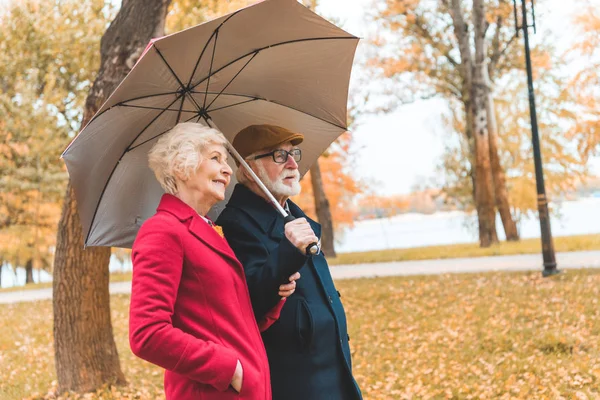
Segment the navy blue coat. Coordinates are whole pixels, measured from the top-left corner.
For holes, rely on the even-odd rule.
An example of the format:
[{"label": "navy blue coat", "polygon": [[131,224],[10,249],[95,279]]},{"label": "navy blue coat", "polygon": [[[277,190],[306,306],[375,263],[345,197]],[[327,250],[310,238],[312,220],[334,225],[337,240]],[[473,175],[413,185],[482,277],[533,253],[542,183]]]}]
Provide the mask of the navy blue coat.
[{"label": "navy blue coat", "polygon": [[[288,277],[297,271],[301,273],[295,293],[287,299],[278,321],[262,334],[270,365],[273,400],[359,400],[363,398],[351,372],[351,356],[344,309],[330,273],[324,254],[308,257],[295,248],[284,235],[284,220],[274,207],[239,183],[234,189],[231,199],[217,220],[217,224],[222,227],[227,240],[244,267],[255,315],[258,321],[279,302],[278,286],[288,282]],[[311,220],[292,202],[288,200],[291,213],[295,218],[306,217],[318,238],[322,229],[319,224]]]}]

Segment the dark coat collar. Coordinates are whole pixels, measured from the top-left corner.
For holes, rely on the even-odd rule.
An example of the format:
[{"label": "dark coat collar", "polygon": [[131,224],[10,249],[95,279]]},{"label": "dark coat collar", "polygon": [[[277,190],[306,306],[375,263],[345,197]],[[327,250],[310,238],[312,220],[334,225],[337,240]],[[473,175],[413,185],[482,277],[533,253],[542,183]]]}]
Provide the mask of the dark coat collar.
[{"label": "dark coat collar", "polygon": [[166,212],[171,214],[185,224],[190,232],[201,241],[218,252],[239,263],[233,252],[224,239],[208,224],[200,216],[194,209],[175,196],[165,193],[162,197],[156,212]]},{"label": "dark coat collar", "polygon": [[[272,238],[279,239],[283,238],[283,231],[284,219],[276,209],[267,201],[253,192],[242,184],[237,184],[233,191],[227,206],[236,208],[247,214],[263,232],[269,234]],[[311,225],[317,237],[320,237],[321,231],[321,225],[307,217],[305,213],[292,201],[288,199],[288,204],[292,215],[298,218],[303,217],[307,219]]]}]

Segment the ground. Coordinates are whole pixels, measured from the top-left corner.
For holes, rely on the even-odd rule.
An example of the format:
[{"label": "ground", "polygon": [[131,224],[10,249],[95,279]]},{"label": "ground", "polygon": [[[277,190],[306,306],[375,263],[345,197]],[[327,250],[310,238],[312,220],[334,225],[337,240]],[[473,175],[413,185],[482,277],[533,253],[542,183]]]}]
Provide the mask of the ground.
[{"label": "ground", "polygon": [[[591,399],[600,398],[600,310],[598,306],[600,287],[600,270],[577,270],[543,280],[539,272],[487,273],[347,280],[337,283],[348,314],[355,375],[367,400],[382,399]],[[53,363],[51,301],[0,306],[0,324],[3,328],[0,340],[0,399],[42,398],[52,391],[55,378]],[[162,398],[162,370],[135,358],[130,352],[127,341],[127,317],[129,296],[116,294],[112,299],[113,324],[123,370],[129,381],[129,387],[109,388],[85,398],[96,399]]]}]

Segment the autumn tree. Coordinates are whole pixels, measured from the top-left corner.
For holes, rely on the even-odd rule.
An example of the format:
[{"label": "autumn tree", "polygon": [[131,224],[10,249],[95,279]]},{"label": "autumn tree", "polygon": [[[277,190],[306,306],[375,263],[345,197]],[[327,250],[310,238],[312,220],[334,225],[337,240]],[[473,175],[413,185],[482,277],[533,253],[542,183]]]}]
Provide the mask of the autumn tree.
[{"label": "autumn tree", "polygon": [[581,11],[575,15],[574,22],[578,32],[576,43],[571,50],[567,53],[566,58],[571,60],[578,59],[581,66],[576,68],[577,72],[572,78],[568,85],[568,90],[573,106],[571,111],[575,121],[568,134],[573,139],[578,143],[580,153],[587,159],[591,156],[600,154],[600,93],[598,89],[600,85],[600,11],[597,5],[587,3],[583,6]]},{"label": "autumn tree", "polygon": [[[534,78],[539,89],[536,93],[536,100],[539,129],[543,138],[540,143],[544,164],[544,171],[546,187],[549,197],[556,197],[572,191],[587,175],[586,159],[578,152],[578,144],[565,134],[578,120],[571,110],[575,104],[569,92],[569,76],[559,76],[556,71],[568,70],[565,62],[549,44],[543,43],[532,55],[532,63],[535,67]],[[520,70],[516,69],[506,73],[499,79],[498,84],[503,89],[495,95],[495,109],[497,117],[502,123],[498,125],[498,143],[500,163],[506,167],[506,181],[511,193],[511,211],[517,221],[523,218],[533,218],[537,216],[537,197],[534,164],[529,123],[528,93],[526,75]],[[464,204],[468,203],[470,179],[468,169],[469,148],[465,140],[449,147],[443,158],[443,170],[447,191]],[[458,124],[457,131],[461,130],[462,121],[454,119],[454,123]]]},{"label": "autumn tree", "polygon": [[205,0],[201,1],[193,0],[173,0],[167,16],[167,20],[165,28],[166,33],[171,33],[179,31],[219,17],[255,3],[257,1],[249,0],[230,0],[226,1],[212,0]]},{"label": "autumn tree", "polygon": [[472,15],[474,30],[475,52],[471,50],[469,27],[464,18],[464,12],[460,0],[452,0],[450,11],[452,18],[455,35],[458,41],[461,60],[459,70],[463,88],[463,94],[469,127],[470,139],[474,144],[472,157],[475,167],[473,182],[475,203],[477,210],[480,246],[487,247],[498,241],[496,234],[493,181],[490,157],[488,113],[488,104],[489,80],[486,66],[487,44],[485,36],[486,28],[485,9],[483,0],[473,0],[473,10]]},{"label": "autumn tree", "polygon": [[[111,324],[108,286],[109,282],[108,265],[111,248],[84,248],[81,224],[72,187],[69,183],[65,198],[57,236],[57,245],[54,269],[53,290],[55,357],[59,390],[88,391],[93,390],[106,383],[124,383],[125,379],[121,370]],[[132,68],[151,38],[164,35],[164,26],[170,0],[124,0],[118,13],[102,37],[100,48],[100,66],[95,80],[86,99],[81,126],[85,126],[94,114]]]},{"label": "autumn tree", "polygon": [[1,254],[13,267],[22,266],[26,268],[27,282],[31,282],[34,267],[50,269],[56,225],[60,211],[60,198],[66,186],[67,175],[63,164],[58,156],[65,147],[74,126],[80,120],[81,94],[89,88],[91,73],[87,71],[94,68],[97,57],[89,56],[88,41],[98,40],[106,22],[104,15],[111,13],[102,1],[79,3],[74,1],[61,3],[60,7],[52,3],[28,0],[20,2],[10,2],[0,16],[0,181],[0,235],[7,239],[0,241]]},{"label": "autumn tree", "polygon": [[[503,138],[505,121],[500,118],[497,101],[504,91],[505,78],[515,71],[522,73],[523,59],[521,47],[516,45],[514,23],[512,19],[512,3],[504,0],[464,2],[460,0],[434,1],[396,1],[388,0],[377,16],[384,29],[377,44],[385,55],[373,59],[372,68],[394,84],[391,98],[399,104],[435,96],[446,99],[451,114],[448,120],[449,131],[456,133],[441,164],[443,171],[450,173],[446,182],[446,192],[457,194],[467,209],[472,204],[477,209],[480,228],[480,244],[486,245],[494,241],[494,206],[500,213],[507,239],[514,240],[518,238],[515,220],[520,211],[516,209],[507,168],[511,166],[509,148],[502,145],[510,142],[510,137]],[[532,50],[536,55],[552,50],[545,42]],[[523,135],[523,129],[513,134]],[[569,152],[561,147],[563,153]]]}]

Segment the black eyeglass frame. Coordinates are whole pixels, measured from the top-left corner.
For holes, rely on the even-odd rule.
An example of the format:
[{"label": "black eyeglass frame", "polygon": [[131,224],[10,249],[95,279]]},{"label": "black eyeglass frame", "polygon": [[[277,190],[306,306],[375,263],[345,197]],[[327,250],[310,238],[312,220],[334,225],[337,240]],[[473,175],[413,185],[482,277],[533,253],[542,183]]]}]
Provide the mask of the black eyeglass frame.
[{"label": "black eyeglass frame", "polygon": [[[297,163],[301,161],[302,157],[302,150],[298,148],[295,148],[289,151],[282,149],[276,149],[268,153],[258,155],[253,158],[255,160],[266,157],[271,156],[274,162],[278,164],[284,164],[288,161],[288,157],[291,156]],[[276,153],[285,154],[285,159],[282,161],[276,161]],[[297,154],[297,159],[295,155],[295,154]]]}]

